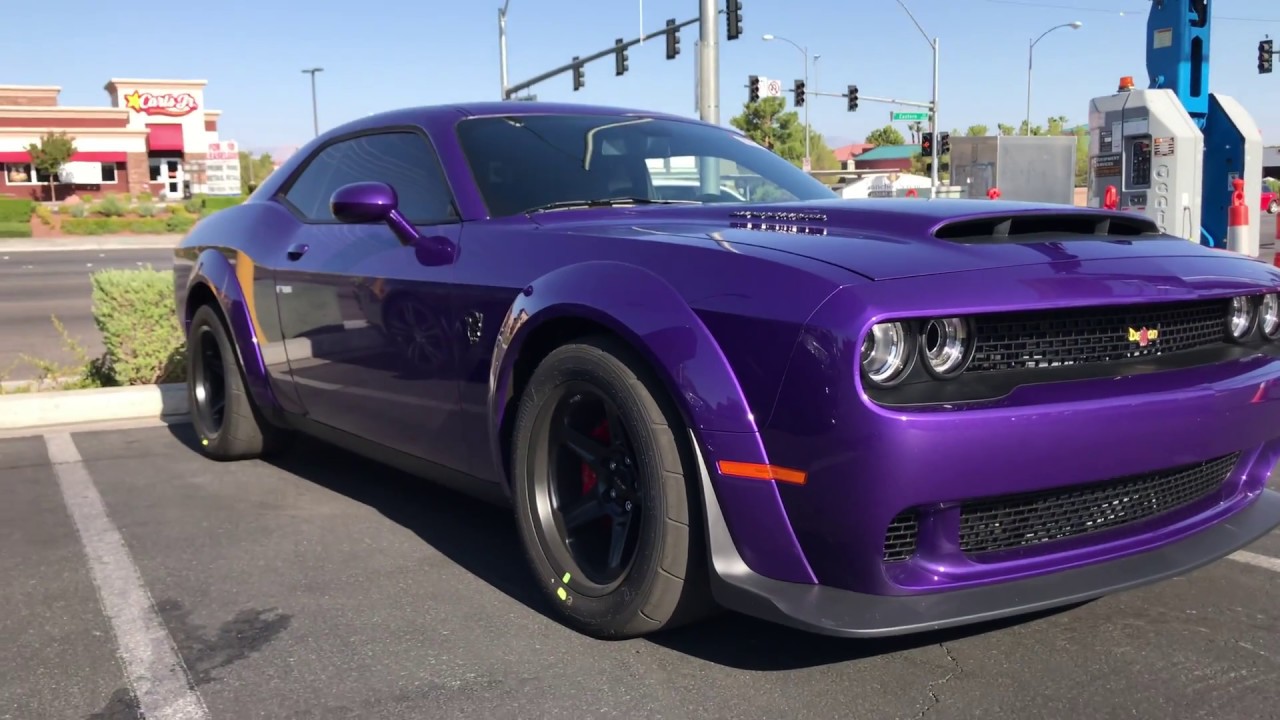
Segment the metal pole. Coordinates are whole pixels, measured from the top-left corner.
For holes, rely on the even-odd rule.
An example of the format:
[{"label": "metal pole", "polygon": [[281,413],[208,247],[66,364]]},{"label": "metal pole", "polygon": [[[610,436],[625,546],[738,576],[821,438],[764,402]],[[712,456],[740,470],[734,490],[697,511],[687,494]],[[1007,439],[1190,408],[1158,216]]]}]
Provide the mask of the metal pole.
[{"label": "metal pole", "polygon": [[[811,129],[809,115],[810,104],[806,97],[805,110],[805,155],[806,171],[812,170],[811,152],[810,149]],[[802,50],[804,57],[804,71],[806,91],[807,92],[809,81],[809,55],[807,47]]]},{"label": "metal pole", "polygon": [[316,67],[302,70],[303,73],[311,74],[311,88],[313,111],[313,117],[314,135],[319,136],[318,115],[316,89],[316,73],[323,71],[323,68]]},{"label": "metal pole", "polygon": [[[697,78],[699,98],[699,117],[704,122],[719,125],[719,61],[717,24],[718,12],[718,0],[699,0],[700,9],[699,20],[700,29]],[[704,194],[719,194],[720,186],[718,162],[712,158],[699,158],[700,191]]]},{"label": "metal pole", "polygon": [[502,8],[498,8],[498,15],[499,43],[500,67],[500,89],[501,93],[500,98],[506,101],[507,97],[506,93],[508,76],[507,69],[507,53],[505,23],[505,14]]},{"label": "metal pole", "polygon": [[1026,135],[1031,135],[1031,107],[1033,56],[1035,41],[1030,39],[1029,43],[1028,58],[1027,87],[1026,114]]},{"label": "metal pole", "polygon": [[933,53],[933,83],[932,98],[931,131],[933,133],[931,179],[934,197],[936,197],[939,187],[939,132],[940,124],[938,120],[939,80],[939,39],[935,37],[932,41]]}]

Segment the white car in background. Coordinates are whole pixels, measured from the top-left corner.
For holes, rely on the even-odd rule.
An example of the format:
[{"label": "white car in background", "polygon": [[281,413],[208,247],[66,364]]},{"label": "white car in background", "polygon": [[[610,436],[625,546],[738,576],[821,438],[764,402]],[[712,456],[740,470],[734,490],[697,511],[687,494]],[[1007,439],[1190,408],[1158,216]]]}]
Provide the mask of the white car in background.
[{"label": "white car in background", "polygon": [[[651,179],[658,198],[664,200],[695,200],[702,194],[699,180],[695,178],[675,178],[656,176]],[[746,198],[730,185],[722,184],[720,190],[721,194],[726,196],[726,201],[739,202],[745,202]]]}]

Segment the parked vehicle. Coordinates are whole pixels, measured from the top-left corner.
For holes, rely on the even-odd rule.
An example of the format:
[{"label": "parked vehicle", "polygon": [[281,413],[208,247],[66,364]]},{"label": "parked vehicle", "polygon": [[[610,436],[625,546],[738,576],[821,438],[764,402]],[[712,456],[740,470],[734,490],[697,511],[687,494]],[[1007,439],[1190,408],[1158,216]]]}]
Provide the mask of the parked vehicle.
[{"label": "parked vehicle", "polygon": [[[675,627],[724,607],[822,634],[870,636],[917,632],[1065,605],[1170,578],[1233,553],[1280,524],[1280,496],[1265,485],[1280,455],[1280,269],[1162,234],[1147,217],[1098,209],[975,200],[840,200],[824,185],[735,131],[668,114],[522,101],[405,109],[356,120],[321,135],[265,180],[245,203],[201,220],[176,250],[176,302],[186,333],[192,419],[204,454],[219,460],[254,459],[302,432],[511,507],[532,577],[566,623],[595,637],[629,637]],[[709,188],[739,181],[778,202],[748,202],[725,190],[665,201],[655,191],[646,160],[693,157]]]}]

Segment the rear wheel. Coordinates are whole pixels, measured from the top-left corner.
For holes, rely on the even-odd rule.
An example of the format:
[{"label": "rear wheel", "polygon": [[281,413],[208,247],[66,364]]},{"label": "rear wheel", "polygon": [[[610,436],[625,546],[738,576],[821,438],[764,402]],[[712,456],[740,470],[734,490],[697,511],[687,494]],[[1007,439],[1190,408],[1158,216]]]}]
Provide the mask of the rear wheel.
[{"label": "rear wheel", "polygon": [[601,638],[634,637],[692,622],[712,609],[706,577],[698,496],[692,483],[683,423],[660,387],[625,345],[609,337],[587,339],[555,350],[536,369],[522,397],[514,431],[512,468],[517,522],[529,562],[541,586],[566,622],[580,631]]},{"label": "rear wheel", "polygon": [[1273,199],[1268,206],[1268,214],[1276,214],[1280,213],[1280,199]]},{"label": "rear wheel", "polygon": [[187,339],[187,378],[190,415],[202,452],[210,458],[221,460],[237,460],[257,457],[270,449],[276,434],[257,414],[246,389],[243,374],[224,324],[215,309],[203,304],[193,315]]}]

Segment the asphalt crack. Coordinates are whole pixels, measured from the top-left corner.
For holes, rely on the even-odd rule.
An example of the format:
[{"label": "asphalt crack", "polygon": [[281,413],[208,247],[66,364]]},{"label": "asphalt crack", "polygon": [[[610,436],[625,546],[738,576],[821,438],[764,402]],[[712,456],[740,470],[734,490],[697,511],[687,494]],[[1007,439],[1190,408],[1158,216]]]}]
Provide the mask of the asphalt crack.
[{"label": "asphalt crack", "polygon": [[925,717],[932,709],[941,703],[941,699],[934,689],[945,684],[964,672],[963,668],[946,643],[939,643],[939,647],[943,650],[953,667],[952,671],[947,675],[939,680],[931,681],[927,687],[929,702],[916,717],[918,720]]}]

